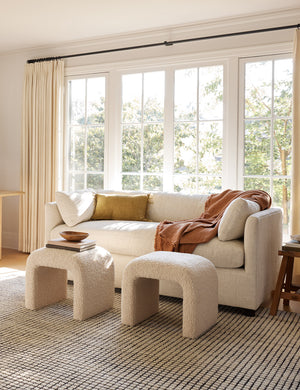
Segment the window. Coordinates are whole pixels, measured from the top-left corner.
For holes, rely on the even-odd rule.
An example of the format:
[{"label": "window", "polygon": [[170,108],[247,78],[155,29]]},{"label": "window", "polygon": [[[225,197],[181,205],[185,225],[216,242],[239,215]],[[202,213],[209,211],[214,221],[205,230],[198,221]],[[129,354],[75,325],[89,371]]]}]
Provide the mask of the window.
[{"label": "window", "polygon": [[153,72],[123,75],[122,80],[122,188],[125,190],[142,190],[157,191],[163,189],[163,156],[164,134],[164,71]]},{"label": "window", "polygon": [[288,58],[274,59],[246,61],[244,65],[245,78],[243,119],[244,145],[243,170],[242,176],[244,189],[258,188],[267,191],[272,197],[274,206],[281,207],[283,211],[283,221],[286,235],[289,218],[289,207],[291,183],[291,147],[292,125],[292,59]]},{"label": "window", "polygon": [[223,149],[222,145],[223,137],[223,66],[211,66],[197,68],[178,70],[175,73],[175,93],[174,116],[174,191],[178,192],[199,193],[203,193],[220,192],[222,187],[222,161]]},{"label": "window", "polygon": [[68,139],[67,144],[68,151],[67,151],[66,186],[69,191],[73,191],[88,188],[103,189],[104,185],[104,144],[105,122],[105,77],[92,77],[68,80],[67,91],[68,106],[66,132]]},{"label": "window", "polygon": [[[218,192],[222,189],[223,119],[223,65],[175,70],[168,70],[172,75],[171,80],[175,80],[173,86],[166,84],[166,87],[175,92],[169,97],[173,103],[164,108],[165,90],[165,71],[141,73],[122,75],[122,188],[126,190],[147,190],[158,191],[166,188],[164,181],[164,173],[172,178],[171,191],[192,193],[199,192]],[[165,142],[165,133],[164,129],[166,124],[171,130],[173,143]],[[168,156],[172,156],[172,165],[168,164]]]}]

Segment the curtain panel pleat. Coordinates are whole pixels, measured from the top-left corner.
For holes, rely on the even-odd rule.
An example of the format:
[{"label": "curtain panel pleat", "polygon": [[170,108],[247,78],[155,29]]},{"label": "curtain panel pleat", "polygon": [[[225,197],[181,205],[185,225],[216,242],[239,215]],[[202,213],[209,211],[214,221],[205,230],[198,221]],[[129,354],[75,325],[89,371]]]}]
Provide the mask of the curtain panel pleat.
[{"label": "curtain panel pleat", "polygon": [[[300,234],[300,31],[298,28],[295,32],[294,40],[293,61],[293,122],[292,145],[292,181],[291,204],[291,225],[290,230],[291,234]],[[299,260],[295,262],[294,269],[294,275],[300,274],[300,261]]]},{"label": "curtain panel pleat", "polygon": [[291,234],[300,234],[300,31],[297,29],[295,33],[293,58],[294,62],[293,67],[293,123],[292,146],[292,183],[291,206]]},{"label": "curtain panel pleat", "polygon": [[55,197],[57,178],[58,145],[57,144],[58,134],[62,121],[61,116],[62,112],[64,79],[64,61],[52,61],[30,64],[26,64],[25,71],[23,93],[22,143],[21,174],[21,188],[25,193],[20,214],[19,250],[28,253],[44,245],[44,227],[45,223],[44,214],[45,203],[53,201]]}]

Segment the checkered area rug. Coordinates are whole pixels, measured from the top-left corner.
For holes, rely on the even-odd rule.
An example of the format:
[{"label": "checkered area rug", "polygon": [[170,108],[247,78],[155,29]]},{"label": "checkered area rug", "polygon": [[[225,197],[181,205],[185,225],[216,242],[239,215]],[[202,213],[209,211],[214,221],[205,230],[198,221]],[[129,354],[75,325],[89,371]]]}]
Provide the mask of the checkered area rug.
[{"label": "checkered area rug", "polygon": [[160,298],[160,313],[132,328],[122,325],[120,321],[120,293],[116,292],[114,306],[112,310],[82,322],[72,320],[72,286],[68,287],[68,299],[58,304],[35,311],[29,311],[24,308],[24,275],[0,280],[0,389],[35,389],[83,389],[117,390],[140,389],[146,390],[181,389],[232,389],[236,390],[255,389],[300,389],[300,315],[281,312],[275,317],[271,317],[266,309],[260,309],[255,317],[246,317],[237,310],[220,306],[217,324],[205,334],[195,340],[182,338],[181,333],[182,302],[178,299],[170,298]]}]

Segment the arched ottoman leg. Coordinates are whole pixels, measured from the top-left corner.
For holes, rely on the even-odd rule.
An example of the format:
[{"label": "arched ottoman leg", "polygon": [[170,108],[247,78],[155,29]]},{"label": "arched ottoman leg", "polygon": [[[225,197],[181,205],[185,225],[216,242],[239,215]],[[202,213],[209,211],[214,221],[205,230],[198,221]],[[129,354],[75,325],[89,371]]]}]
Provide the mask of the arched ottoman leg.
[{"label": "arched ottoman leg", "polygon": [[25,302],[25,307],[28,309],[35,310],[58,302],[66,298],[67,288],[67,271],[60,269],[56,269],[48,267],[32,265],[26,266]]},{"label": "arched ottoman leg", "polygon": [[73,310],[73,318],[76,320],[84,320],[97,314],[108,310],[113,307],[114,295],[114,265],[109,254],[109,256],[105,262],[101,258],[99,261],[87,262],[81,264],[81,267],[73,271],[74,283]]},{"label": "arched ottoman leg", "polygon": [[146,319],[159,311],[159,280],[139,277],[131,273],[131,269],[128,265],[124,273],[122,285],[121,306],[121,321],[123,324],[133,326]]},{"label": "arched ottoman leg", "polygon": [[183,337],[193,338],[197,338],[215,324],[217,320],[218,310],[218,302],[217,277],[215,268],[207,266],[205,272],[200,273],[190,280],[187,286],[183,285]]}]

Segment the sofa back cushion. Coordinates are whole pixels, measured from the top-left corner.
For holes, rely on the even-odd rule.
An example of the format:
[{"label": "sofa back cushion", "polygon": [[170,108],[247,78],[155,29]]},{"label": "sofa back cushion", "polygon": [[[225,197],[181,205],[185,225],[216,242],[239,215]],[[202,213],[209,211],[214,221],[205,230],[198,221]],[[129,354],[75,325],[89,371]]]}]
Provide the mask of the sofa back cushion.
[{"label": "sofa back cushion", "polygon": [[250,215],[260,211],[260,207],[258,203],[245,199],[241,198],[237,198],[230,203],[226,209],[221,219],[218,229],[218,236],[219,240],[224,241],[233,240],[238,239],[244,236],[244,232],[245,224],[247,219]]},{"label": "sofa back cushion", "polygon": [[181,220],[197,218],[204,210],[205,201],[207,200],[208,196],[206,195],[189,195],[177,193],[157,192],[159,193],[152,193],[149,198],[148,203],[147,218],[152,221],[159,222],[165,220],[177,221]]}]

